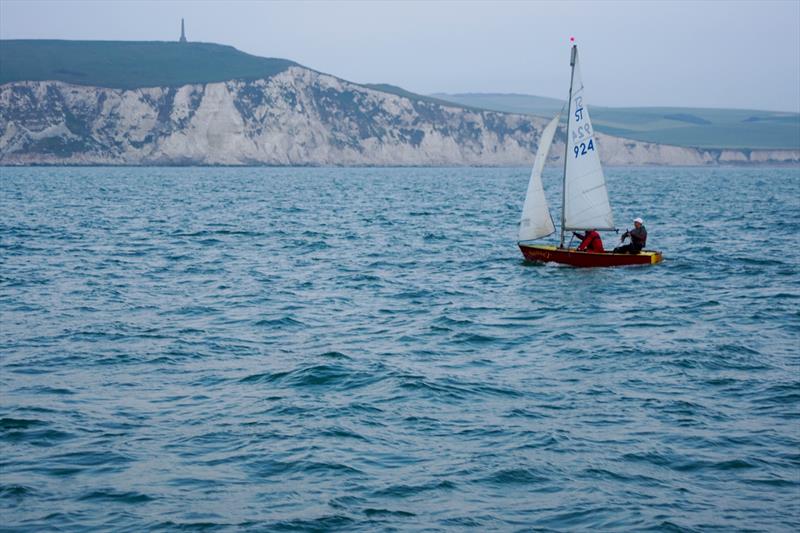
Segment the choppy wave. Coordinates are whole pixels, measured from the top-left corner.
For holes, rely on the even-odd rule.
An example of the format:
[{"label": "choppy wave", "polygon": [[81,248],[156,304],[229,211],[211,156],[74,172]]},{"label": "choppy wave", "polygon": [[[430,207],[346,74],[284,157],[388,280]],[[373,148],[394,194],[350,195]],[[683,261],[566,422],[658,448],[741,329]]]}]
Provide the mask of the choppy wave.
[{"label": "choppy wave", "polygon": [[[667,260],[655,267],[583,270],[523,263],[514,239],[527,169],[47,169],[0,168],[0,517],[10,530],[208,530],[309,531],[588,530],[617,531],[800,530],[800,248],[794,245],[800,218],[797,169],[608,169],[608,183],[620,227],[635,216],[644,216],[653,246],[663,250]],[[551,205],[557,205],[558,174],[548,171],[545,181]]]}]

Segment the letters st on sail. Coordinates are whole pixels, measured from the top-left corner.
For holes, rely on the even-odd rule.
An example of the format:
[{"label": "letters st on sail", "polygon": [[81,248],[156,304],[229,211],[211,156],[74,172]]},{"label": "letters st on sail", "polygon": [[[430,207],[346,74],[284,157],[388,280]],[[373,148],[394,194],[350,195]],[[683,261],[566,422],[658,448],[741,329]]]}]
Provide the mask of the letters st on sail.
[{"label": "letters st on sail", "polygon": [[574,118],[577,126],[572,132],[572,150],[576,158],[582,155],[586,155],[587,151],[591,151],[595,150],[592,136],[591,125],[589,121],[584,120],[585,109],[582,104],[583,96],[577,96],[573,98],[574,114]]}]

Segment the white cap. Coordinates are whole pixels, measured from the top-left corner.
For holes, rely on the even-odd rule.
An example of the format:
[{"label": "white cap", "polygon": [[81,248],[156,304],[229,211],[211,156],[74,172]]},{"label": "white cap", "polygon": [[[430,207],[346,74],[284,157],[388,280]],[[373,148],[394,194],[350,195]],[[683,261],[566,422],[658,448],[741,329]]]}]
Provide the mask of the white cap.
[{"label": "white cap", "polygon": [[638,217],[634,219],[633,222],[643,224],[643,222],[642,218]]}]

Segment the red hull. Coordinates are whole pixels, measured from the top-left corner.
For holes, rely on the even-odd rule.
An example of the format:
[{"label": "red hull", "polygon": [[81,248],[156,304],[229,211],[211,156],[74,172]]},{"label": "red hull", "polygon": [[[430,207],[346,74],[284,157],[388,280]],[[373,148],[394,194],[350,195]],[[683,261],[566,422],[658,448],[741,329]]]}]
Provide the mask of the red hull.
[{"label": "red hull", "polygon": [[662,254],[658,252],[645,250],[636,255],[626,254],[617,254],[609,252],[601,253],[595,253],[579,251],[575,249],[564,249],[549,245],[534,245],[518,244],[526,260],[541,262],[554,262],[579,267],[609,267],[635,265],[645,265],[654,264],[662,261]]}]

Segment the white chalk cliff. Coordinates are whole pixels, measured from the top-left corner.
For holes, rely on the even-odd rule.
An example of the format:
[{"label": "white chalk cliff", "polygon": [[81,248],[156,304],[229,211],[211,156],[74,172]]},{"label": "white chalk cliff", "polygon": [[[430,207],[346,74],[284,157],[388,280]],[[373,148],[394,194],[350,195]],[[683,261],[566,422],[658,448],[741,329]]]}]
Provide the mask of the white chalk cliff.
[{"label": "white chalk cliff", "polygon": [[[0,164],[151,165],[283,165],[424,166],[469,165],[493,166],[530,164],[546,120],[530,116],[469,109],[422,98],[407,97],[375,90],[295,65],[268,79],[125,90],[67,84],[60,82],[17,82],[0,85]],[[661,145],[596,134],[603,162],[612,165],[701,165],[725,163],[800,163],[800,150],[708,150]],[[555,163],[563,152],[563,132],[560,149],[557,135],[551,158]]]}]

